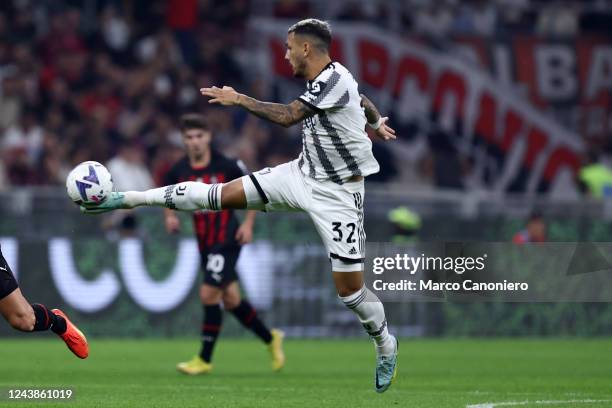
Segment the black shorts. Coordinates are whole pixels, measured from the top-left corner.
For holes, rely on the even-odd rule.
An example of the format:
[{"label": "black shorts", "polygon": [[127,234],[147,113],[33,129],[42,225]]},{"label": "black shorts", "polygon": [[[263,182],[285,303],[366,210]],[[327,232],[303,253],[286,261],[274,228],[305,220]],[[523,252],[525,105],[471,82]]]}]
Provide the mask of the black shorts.
[{"label": "black shorts", "polygon": [[12,293],[16,289],[19,287],[8,264],[4,258],[2,254],[0,248],[0,300]]},{"label": "black shorts", "polygon": [[203,274],[203,283],[211,285],[220,288],[224,288],[232,282],[238,280],[238,276],[236,270],[236,265],[241,249],[240,247],[233,247],[231,248],[223,248],[218,250],[202,252],[201,254]]}]

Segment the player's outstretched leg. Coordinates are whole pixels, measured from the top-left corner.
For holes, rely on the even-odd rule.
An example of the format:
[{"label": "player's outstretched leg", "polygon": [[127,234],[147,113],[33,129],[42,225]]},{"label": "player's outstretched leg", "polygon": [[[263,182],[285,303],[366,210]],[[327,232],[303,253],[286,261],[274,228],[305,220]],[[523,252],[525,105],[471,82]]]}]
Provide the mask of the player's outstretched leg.
[{"label": "player's outstretched leg", "polygon": [[396,338],[389,334],[383,305],[375,294],[364,286],[362,272],[333,272],[334,278],[340,298],[344,304],[356,314],[365,329],[376,345],[377,359],[375,374],[375,391],[379,393],[385,392],[391,385],[397,373],[397,365],[398,343]]},{"label": "player's outstretched leg", "polygon": [[12,327],[20,331],[30,332],[51,330],[63,339],[70,350],[77,356],[82,359],[87,358],[89,351],[88,344],[85,336],[67,318],[62,312],[56,309],[51,311],[45,305],[39,304],[29,304],[22,294],[18,287],[8,295],[0,300],[0,312]]},{"label": "player's outstretched leg", "polygon": [[184,211],[193,211],[203,209],[214,211],[225,209],[262,209],[263,205],[258,197],[256,202],[248,202],[242,180],[245,176],[226,183],[209,184],[190,181],[143,191],[112,192],[103,202],[95,204],[84,204],[79,207],[83,213],[95,215],[119,209],[130,209],[141,206],[155,206]]},{"label": "player's outstretched leg", "polygon": [[14,329],[26,332],[51,330],[62,338],[70,350],[80,358],[86,358],[89,352],[86,338],[66,317],[61,311],[55,310],[51,311],[45,306],[41,304],[31,304],[26,300],[18,286],[10,267],[0,251],[0,313]]},{"label": "player's outstretched leg", "polygon": [[269,330],[259,317],[256,311],[246,299],[241,299],[237,282],[233,282],[224,290],[223,301],[225,306],[236,318],[243,326],[250,330],[264,342],[268,347],[272,360],[271,364],[274,371],[278,371],[282,369],[285,363],[285,355],[283,349],[283,344],[284,334],[281,330],[275,329]]}]

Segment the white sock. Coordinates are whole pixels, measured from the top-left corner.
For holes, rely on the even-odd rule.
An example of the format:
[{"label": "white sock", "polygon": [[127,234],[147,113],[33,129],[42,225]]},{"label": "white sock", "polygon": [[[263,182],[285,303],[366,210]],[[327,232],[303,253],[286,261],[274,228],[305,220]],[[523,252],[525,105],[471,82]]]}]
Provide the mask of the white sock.
[{"label": "white sock", "polygon": [[389,334],[383,305],[375,294],[364,286],[360,290],[353,294],[345,297],[340,297],[344,304],[355,312],[363,326],[375,343],[378,355],[390,355],[394,353],[395,349],[395,343]]},{"label": "white sock", "polygon": [[143,205],[152,206],[161,206],[175,210],[192,211],[201,209],[214,210],[214,211],[221,210],[221,199],[222,183],[208,184],[198,182],[184,182],[176,184],[149,190],[143,192],[131,191],[125,193],[124,203],[131,208]]}]

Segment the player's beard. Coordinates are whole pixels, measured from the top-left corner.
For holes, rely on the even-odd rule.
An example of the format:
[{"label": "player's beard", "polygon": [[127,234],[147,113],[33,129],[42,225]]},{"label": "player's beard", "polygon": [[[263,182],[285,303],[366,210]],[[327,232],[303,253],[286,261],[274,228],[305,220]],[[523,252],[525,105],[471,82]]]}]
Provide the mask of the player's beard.
[{"label": "player's beard", "polygon": [[296,61],[296,63],[293,72],[294,70],[294,77],[299,78],[303,78],[305,77],[306,67],[306,62],[303,60],[299,61]]}]

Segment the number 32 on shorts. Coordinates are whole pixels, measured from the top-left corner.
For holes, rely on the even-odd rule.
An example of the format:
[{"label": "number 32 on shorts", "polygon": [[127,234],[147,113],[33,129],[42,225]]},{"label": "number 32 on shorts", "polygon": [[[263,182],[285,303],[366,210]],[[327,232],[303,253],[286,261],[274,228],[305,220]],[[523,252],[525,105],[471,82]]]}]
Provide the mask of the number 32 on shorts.
[{"label": "number 32 on shorts", "polygon": [[[333,240],[340,243],[343,239],[344,235],[342,231],[342,222],[332,222],[332,228],[334,235]],[[356,227],[356,223],[346,223],[345,226],[348,233],[346,239],[346,243],[355,243],[356,241],[354,238]]]}]

